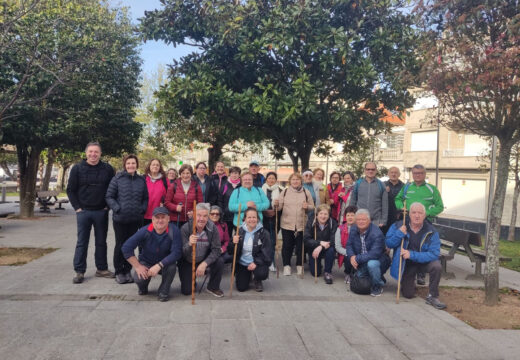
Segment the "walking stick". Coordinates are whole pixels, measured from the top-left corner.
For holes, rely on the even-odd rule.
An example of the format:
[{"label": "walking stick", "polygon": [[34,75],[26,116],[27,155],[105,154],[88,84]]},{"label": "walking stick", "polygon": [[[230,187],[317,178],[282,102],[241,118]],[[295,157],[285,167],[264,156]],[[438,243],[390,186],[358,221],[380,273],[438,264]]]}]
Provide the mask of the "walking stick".
[{"label": "walking stick", "polygon": [[[402,273],[402,254],[404,242],[404,236],[401,241],[399,259],[399,268],[398,281],[398,285],[396,299],[396,303],[399,304],[400,292]],[[403,217],[403,225],[407,224],[406,223],[406,210],[407,212],[406,205],[406,200],[404,200]]]},{"label": "walking stick", "polygon": [[301,279],[305,278],[304,277],[304,255],[305,257],[304,250],[304,240],[303,240],[305,228],[306,222],[306,214],[305,209],[301,209],[303,210],[303,221],[302,240],[302,256],[301,275]]},{"label": "walking stick", "polygon": [[[314,239],[316,242],[317,238],[317,232],[316,215],[316,209],[314,212]],[[317,282],[317,262],[319,257],[318,255],[318,259],[317,257],[314,262],[315,262],[315,285]]]},{"label": "walking stick", "polygon": [[279,265],[277,261],[276,260],[276,255],[277,253],[276,248],[278,236],[278,215],[277,206],[275,206],[275,230],[274,228],[275,234],[274,255],[273,262],[274,262],[276,267],[277,279],[279,278]]},{"label": "walking stick", "polygon": [[[192,305],[196,304],[195,303],[195,293],[196,263],[195,265],[196,257],[196,244],[193,244],[192,247],[192,293],[191,291]],[[196,235],[196,200],[194,200],[193,205],[193,235]]]},{"label": "walking stick", "polygon": [[[234,252],[233,259],[231,276],[230,285],[230,298],[232,297],[232,293],[234,276],[235,267],[236,261],[236,257],[238,244],[234,244]],[[241,213],[241,205],[240,203],[238,207],[238,211],[237,228],[236,235],[240,234],[239,233],[241,218],[240,219]]]}]

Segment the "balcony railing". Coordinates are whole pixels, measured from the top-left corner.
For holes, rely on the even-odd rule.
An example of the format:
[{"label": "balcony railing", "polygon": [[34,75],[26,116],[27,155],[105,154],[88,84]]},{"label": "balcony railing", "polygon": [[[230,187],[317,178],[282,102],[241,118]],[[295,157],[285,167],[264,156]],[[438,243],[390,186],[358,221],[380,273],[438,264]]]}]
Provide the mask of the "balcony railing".
[{"label": "balcony railing", "polygon": [[464,153],[464,149],[462,148],[458,148],[454,149],[445,149],[443,152],[443,156],[446,157],[461,157],[465,156]]},{"label": "balcony railing", "polygon": [[403,158],[403,154],[402,149],[380,149],[380,157],[379,155],[380,160],[402,160]]}]

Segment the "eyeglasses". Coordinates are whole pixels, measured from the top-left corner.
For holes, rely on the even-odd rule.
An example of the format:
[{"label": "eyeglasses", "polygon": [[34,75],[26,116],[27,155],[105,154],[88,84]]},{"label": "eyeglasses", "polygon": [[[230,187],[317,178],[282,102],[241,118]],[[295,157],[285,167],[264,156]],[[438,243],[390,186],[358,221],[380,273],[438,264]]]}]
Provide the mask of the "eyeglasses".
[{"label": "eyeglasses", "polygon": [[210,213],[210,216],[220,216],[220,213],[216,212],[212,213]]},{"label": "eyeglasses", "polygon": [[376,168],[365,168],[366,171],[376,171]]}]

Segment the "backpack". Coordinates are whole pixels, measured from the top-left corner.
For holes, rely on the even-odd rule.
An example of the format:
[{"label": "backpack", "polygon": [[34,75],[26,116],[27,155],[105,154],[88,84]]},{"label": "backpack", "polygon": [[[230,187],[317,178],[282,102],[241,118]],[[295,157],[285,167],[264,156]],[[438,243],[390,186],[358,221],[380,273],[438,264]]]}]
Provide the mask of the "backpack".
[{"label": "backpack", "polygon": [[366,295],[370,294],[371,290],[371,280],[369,276],[363,277],[359,277],[356,273],[351,276],[350,283],[350,290],[354,293],[361,295]]},{"label": "backpack", "polygon": [[[358,189],[361,182],[363,178],[361,178],[357,180],[354,187],[353,194],[357,202],[358,198]],[[375,180],[377,183],[379,187],[381,195],[387,190],[382,182],[382,181],[376,178]]]}]

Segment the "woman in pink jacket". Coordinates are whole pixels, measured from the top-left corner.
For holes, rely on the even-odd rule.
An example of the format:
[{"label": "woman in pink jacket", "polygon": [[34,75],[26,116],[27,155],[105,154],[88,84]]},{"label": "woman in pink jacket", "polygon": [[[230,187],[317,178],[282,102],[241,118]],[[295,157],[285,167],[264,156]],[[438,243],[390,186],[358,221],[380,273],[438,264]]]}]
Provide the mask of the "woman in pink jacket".
[{"label": "woman in pink jacket", "polygon": [[164,201],[168,187],[168,183],[166,174],[159,159],[152,159],[147,166],[145,172],[146,183],[148,191],[148,197],[149,197],[147,210],[144,216],[144,225],[147,225],[151,223],[153,209],[160,206]]}]

